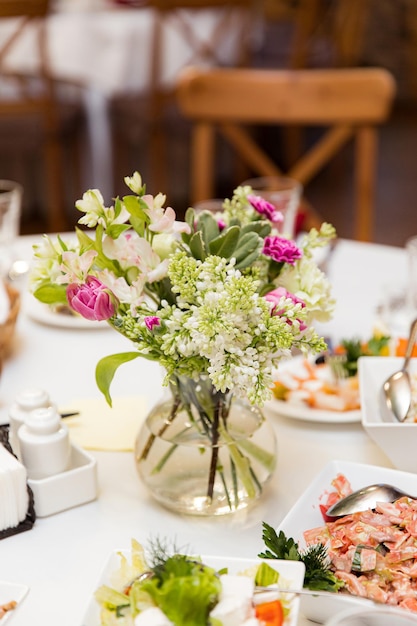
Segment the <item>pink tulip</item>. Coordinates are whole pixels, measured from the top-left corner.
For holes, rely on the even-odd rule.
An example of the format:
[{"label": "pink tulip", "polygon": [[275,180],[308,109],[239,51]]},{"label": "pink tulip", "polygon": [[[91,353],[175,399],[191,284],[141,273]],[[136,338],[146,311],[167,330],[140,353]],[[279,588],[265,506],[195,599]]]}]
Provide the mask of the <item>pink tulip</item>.
[{"label": "pink tulip", "polygon": [[103,283],[94,277],[88,276],[85,284],[72,283],[68,285],[66,292],[68,302],[70,307],[85,318],[94,321],[102,321],[111,318],[115,312],[115,305],[109,291]]}]

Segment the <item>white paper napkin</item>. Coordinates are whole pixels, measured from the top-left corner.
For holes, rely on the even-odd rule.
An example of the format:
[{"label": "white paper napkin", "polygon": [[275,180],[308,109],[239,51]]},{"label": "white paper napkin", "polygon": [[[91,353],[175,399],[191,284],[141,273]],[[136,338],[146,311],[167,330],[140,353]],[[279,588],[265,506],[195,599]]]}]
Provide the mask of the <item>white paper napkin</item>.
[{"label": "white paper napkin", "polygon": [[113,398],[113,408],[109,407],[104,398],[76,399],[72,405],[64,408],[61,412],[79,411],[79,415],[63,419],[68,427],[71,441],[83,448],[92,450],[113,451],[132,451],[140,427],[147,413],[147,404],[145,398],[138,396]]}]

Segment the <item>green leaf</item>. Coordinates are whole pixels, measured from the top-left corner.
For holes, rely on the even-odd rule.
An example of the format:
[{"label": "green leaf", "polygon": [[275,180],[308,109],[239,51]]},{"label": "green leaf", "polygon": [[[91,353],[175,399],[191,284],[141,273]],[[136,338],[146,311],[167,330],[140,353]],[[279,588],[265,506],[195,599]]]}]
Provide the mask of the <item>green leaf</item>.
[{"label": "green leaf", "polygon": [[95,247],[95,243],[93,239],[87,234],[87,232],[82,230],[78,228],[76,228],[76,232],[79,243],[82,251],[85,251]]},{"label": "green leaf", "polygon": [[207,255],[202,236],[201,232],[197,230],[191,238],[189,244],[190,250],[194,258],[199,260],[204,261]]},{"label": "green leaf", "polygon": [[271,227],[270,223],[264,220],[256,220],[244,225],[241,230],[242,234],[249,232],[254,232],[258,234],[262,239],[268,235],[269,235],[271,231]]},{"label": "green leaf", "polygon": [[209,247],[210,253],[224,258],[228,259],[232,257],[239,239],[240,232],[240,228],[238,226],[234,226],[222,232],[220,235],[210,242]]},{"label": "green leaf", "polygon": [[128,352],[126,353],[121,353],[104,357],[96,364],[96,382],[99,389],[104,395],[108,404],[112,407],[112,402],[110,394],[110,386],[116,372],[120,365],[137,358],[141,355],[137,352]]},{"label": "green leaf", "polygon": [[107,228],[106,233],[107,235],[113,239],[117,239],[122,233],[130,229],[132,225],[128,224],[113,224]]},{"label": "green leaf", "polygon": [[252,253],[245,257],[235,264],[235,268],[238,269],[242,269],[249,266],[254,262],[256,261],[259,256],[259,250],[256,250],[252,252]]},{"label": "green leaf", "polygon": [[68,304],[66,296],[66,286],[53,284],[48,283],[48,284],[43,285],[36,289],[33,294],[39,301],[49,305],[56,304]]},{"label": "green leaf", "polygon": [[203,212],[198,216],[197,223],[197,230],[201,231],[203,240],[205,245],[206,249],[208,249],[211,241],[218,237],[220,230],[217,222],[211,214],[207,212]]}]

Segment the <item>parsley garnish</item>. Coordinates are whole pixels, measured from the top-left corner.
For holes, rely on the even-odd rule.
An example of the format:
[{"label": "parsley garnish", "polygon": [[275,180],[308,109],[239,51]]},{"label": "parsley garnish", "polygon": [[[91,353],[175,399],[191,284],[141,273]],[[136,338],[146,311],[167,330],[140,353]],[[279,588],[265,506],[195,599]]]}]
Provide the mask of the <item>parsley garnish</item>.
[{"label": "parsley garnish", "polygon": [[337,591],[345,584],[341,580],[337,578],[329,568],[329,561],[326,547],[322,544],[317,544],[310,546],[305,551],[300,551],[298,544],[291,538],[287,538],[283,531],[278,532],[265,522],[263,522],[263,532],[262,537],[267,549],[258,555],[259,558],[270,559],[278,559],[302,561],[306,567],[304,582],[304,587],[314,590],[323,590],[333,592]]}]

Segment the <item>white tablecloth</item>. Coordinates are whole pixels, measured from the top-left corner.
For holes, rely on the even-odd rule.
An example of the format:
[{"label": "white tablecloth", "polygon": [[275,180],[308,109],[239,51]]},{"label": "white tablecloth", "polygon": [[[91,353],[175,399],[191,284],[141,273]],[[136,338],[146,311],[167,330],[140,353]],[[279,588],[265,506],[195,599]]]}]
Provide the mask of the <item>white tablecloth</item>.
[{"label": "white tablecloth", "polygon": [[[128,548],[132,537],[146,543],[151,538],[168,538],[201,554],[253,557],[263,548],[261,523],[265,521],[276,527],[316,474],[331,460],[338,459],[369,463],[392,467],[386,457],[369,438],[359,424],[321,424],[280,417],[274,414],[269,416],[275,426],[278,442],[278,467],[274,478],[263,498],[250,513],[215,519],[180,517],[162,508],[152,500],[137,476],[132,453],[93,453],[98,463],[99,496],[96,501],[36,521],[33,529],[0,542],[0,579],[27,584],[30,588],[29,594],[13,617],[13,626],[27,626],[32,623],[44,626],[79,626],[102,567],[110,552],[119,548]],[[129,342],[111,330],[74,330],[46,326],[31,320],[24,307],[19,318],[15,351],[5,364],[0,383],[0,400],[3,413],[18,391],[27,386],[40,386],[48,389],[58,405],[62,406],[76,399],[99,396],[94,379],[95,364],[100,357],[130,348]],[[341,240],[335,250],[329,268],[338,302],[334,320],[320,330],[336,339],[357,334],[365,338],[372,332],[376,306],[383,295],[382,290],[387,281],[394,280],[406,272],[405,252],[401,249]],[[112,390],[114,397],[135,393],[145,397],[149,406],[161,393],[159,368],[146,361],[139,359],[122,368],[116,376]],[[19,241],[21,255],[28,256],[33,238],[22,237]]]}]

